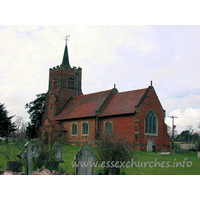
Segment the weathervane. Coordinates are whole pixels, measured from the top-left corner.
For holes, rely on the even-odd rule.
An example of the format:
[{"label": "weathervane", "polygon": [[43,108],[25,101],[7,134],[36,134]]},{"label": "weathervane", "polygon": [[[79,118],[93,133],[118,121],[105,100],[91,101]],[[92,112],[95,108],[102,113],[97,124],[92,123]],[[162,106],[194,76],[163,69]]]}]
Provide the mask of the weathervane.
[{"label": "weathervane", "polygon": [[71,36],[69,35],[67,35],[65,39],[65,40],[67,44],[68,38],[69,37]]}]

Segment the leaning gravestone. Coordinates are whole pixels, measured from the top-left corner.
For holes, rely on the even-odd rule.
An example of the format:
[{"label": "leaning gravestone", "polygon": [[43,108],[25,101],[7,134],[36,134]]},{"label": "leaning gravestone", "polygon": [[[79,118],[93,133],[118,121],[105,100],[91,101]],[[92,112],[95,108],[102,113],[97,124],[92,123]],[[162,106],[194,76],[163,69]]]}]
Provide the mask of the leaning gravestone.
[{"label": "leaning gravestone", "polygon": [[91,151],[90,147],[87,145],[83,145],[80,149],[78,153],[74,156],[74,159],[76,163],[75,174],[78,175],[92,175],[93,173],[93,165],[95,161],[95,157],[93,153]]},{"label": "leaning gravestone", "polygon": [[20,159],[26,158],[25,173],[27,175],[31,175],[32,168],[31,163],[32,158],[36,158],[39,157],[40,154],[39,154],[37,150],[37,146],[35,144],[34,146],[30,143],[32,142],[28,142],[24,145],[27,149],[28,150],[24,152],[20,151],[17,155]]},{"label": "leaning gravestone", "polygon": [[20,172],[22,172],[22,167],[23,163],[16,161],[8,161],[7,163],[6,161],[5,171]]},{"label": "leaning gravestone", "polygon": [[53,150],[54,156],[55,161],[59,162],[63,162],[62,157],[62,145],[60,143],[56,142],[53,146]]}]

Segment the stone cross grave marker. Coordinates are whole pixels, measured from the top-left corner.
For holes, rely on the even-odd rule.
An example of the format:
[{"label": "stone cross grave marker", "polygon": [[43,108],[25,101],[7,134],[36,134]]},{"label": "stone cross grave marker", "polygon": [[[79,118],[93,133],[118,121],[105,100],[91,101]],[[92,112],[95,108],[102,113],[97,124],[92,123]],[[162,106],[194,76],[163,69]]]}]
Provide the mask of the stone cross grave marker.
[{"label": "stone cross grave marker", "polygon": [[24,145],[27,149],[28,150],[24,152],[20,151],[17,155],[18,157],[22,159],[25,158],[26,158],[25,174],[27,175],[31,175],[32,168],[31,163],[32,158],[36,158],[39,157],[40,154],[38,153],[37,149],[37,145],[34,145],[34,146],[30,143],[32,142],[28,142]]},{"label": "stone cross grave marker", "polygon": [[85,144],[87,145],[83,145],[80,149],[78,153],[74,156],[74,159],[76,163],[75,174],[78,175],[92,175],[93,173],[93,165],[95,161],[95,157],[93,153],[92,153],[90,148],[89,145]]},{"label": "stone cross grave marker", "polygon": [[53,146],[53,150],[54,156],[55,161],[59,162],[63,162],[62,157],[62,145],[60,143],[56,142]]}]

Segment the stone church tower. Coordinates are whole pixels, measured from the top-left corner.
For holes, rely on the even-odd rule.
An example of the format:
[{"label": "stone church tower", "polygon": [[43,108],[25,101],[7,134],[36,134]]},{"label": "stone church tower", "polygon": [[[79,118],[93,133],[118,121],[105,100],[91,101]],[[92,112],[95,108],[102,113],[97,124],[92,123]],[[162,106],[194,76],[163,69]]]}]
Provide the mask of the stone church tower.
[{"label": "stone church tower", "polygon": [[62,63],[60,66],[54,67],[50,69],[49,70],[49,84],[48,91],[46,95],[45,104],[45,112],[43,118],[43,123],[46,118],[50,121],[52,121],[53,120],[55,116],[57,116],[64,106],[72,96],[77,96],[82,95],[81,82],[82,78],[82,70],[81,68],[71,67],[69,61],[67,42],[67,36],[66,38],[66,42]]}]

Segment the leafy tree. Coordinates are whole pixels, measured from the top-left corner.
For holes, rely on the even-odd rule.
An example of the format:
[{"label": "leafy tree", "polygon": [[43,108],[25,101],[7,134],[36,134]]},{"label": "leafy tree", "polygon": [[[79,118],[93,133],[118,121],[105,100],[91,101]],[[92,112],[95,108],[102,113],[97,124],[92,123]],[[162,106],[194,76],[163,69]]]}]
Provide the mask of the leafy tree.
[{"label": "leafy tree", "polygon": [[30,116],[29,115],[30,120],[31,120],[26,129],[26,136],[29,138],[33,138],[37,137],[37,135],[39,131],[39,129],[42,124],[42,116],[45,110],[45,98],[46,94],[45,93],[41,93],[36,95],[37,98],[33,101],[29,102],[31,103],[26,103],[25,108],[29,110],[27,112]]},{"label": "leafy tree", "polygon": [[26,137],[32,139],[30,138],[35,138],[37,135],[37,133],[35,125],[33,125],[30,123],[28,123],[28,126],[26,128],[26,133],[25,131]]},{"label": "leafy tree", "polygon": [[15,123],[10,120],[15,116],[12,116],[8,117],[8,112],[5,107],[3,103],[2,105],[0,102],[0,135],[1,137],[5,137],[8,138],[9,134],[14,131],[16,130],[16,127]]}]

